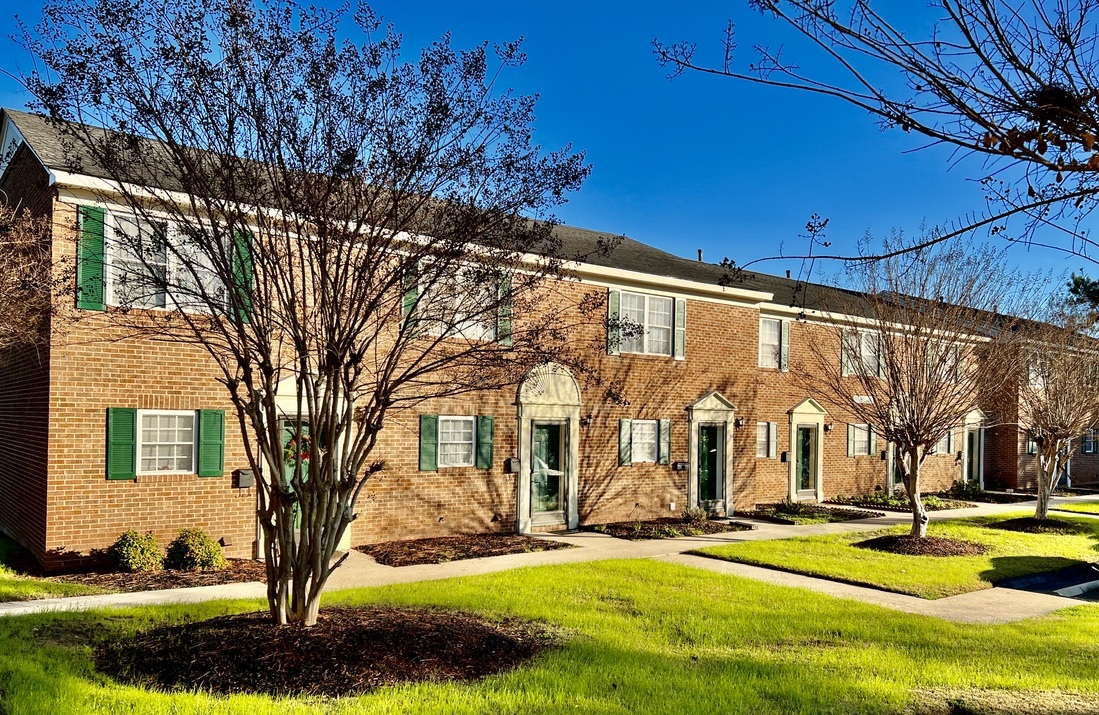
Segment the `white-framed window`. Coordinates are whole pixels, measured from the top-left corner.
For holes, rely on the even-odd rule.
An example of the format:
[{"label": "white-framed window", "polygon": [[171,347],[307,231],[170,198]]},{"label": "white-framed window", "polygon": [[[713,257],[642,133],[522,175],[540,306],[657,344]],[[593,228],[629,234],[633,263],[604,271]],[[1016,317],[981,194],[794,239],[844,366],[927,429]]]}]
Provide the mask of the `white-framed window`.
[{"label": "white-framed window", "polygon": [[138,410],[138,474],[195,474],[196,413],[192,411]]},{"label": "white-framed window", "polygon": [[465,467],[474,466],[476,450],[476,418],[471,416],[454,417],[440,416],[438,420],[438,467]]},{"label": "white-framed window", "polygon": [[934,341],[929,341],[927,347],[928,374],[931,378],[952,384],[958,382],[962,367],[962,350],[960,345]]},{"label": "white-framed window", "polygon": [[440,335],[445,332],[447,337],[458,337],[473,341],[491,341],[496,339],[497,333],[500,281],[499,276],[487,275],[485,269],[474,266],[461,266],[450,276],[440,279],[433,286],[421,287],[425,297],[421,300],[422,324],[428,333]]},{"label": "white-framed window", "polygon": [[878,332],[848,329],[844,330],[841,343],[843,372],[845,375],[854,374],[864,376],[878,376],[881,372],[881,338]]},{"label": "white-framed window", "polygon": [[658,461],[659,435],[659,422],[655,420],[632,420],[630,425],[631,429],[631,462],[636,463],[654,463]]},{"label": "white-framed window", "polygon": [[1026,441],[1026,453],[1029,455],[1038,455],[1038,445],[1036,441],[1032,436],[1028,435]]},{"label": "white-framed window", "polygon": [[770,456],[771,450],[771,436],[770,423],[766,422],[757,422],[756,456],[759,458],[766,458]]},{"label": "white-framed window", "polygon": [[764,318],[760,319],[759,367],[777,369],[781,367],[782,333],[782,321],[777,319]]},{"label": "white-framed window", "polygon": [[1045,371],[1046,366],[1039,356],[1033,354],[1028,361],[1027,365],[1028,373],[1028,383],[1031,388],[1040,390],[1045,388]]},{"label": "white-framed window", "polygon": [[931,453],[934,454],[949,455],[951,452],[951,434],[948,432],[937,442],[932,447]]},{"label": "white-framed window", "polygon": [[675,300],[669,297],[627,292],[623,291],[621,295],[620,314],[622,335],[620,348],[622,352],[667,355],[673,355]]},{"label": "white-framed window", "polygon": [[1082,441],[1082,452],[1085,454],[1097,454],[1097,448],[1096,430],[1094,429],[1087,429],[1084,433]]},{"label": "white-framed window", "polygon": [[224,286],[211,267],[209,256],[171,222],[111,211],[105,214],[104,232],[106,268],[106,301],[108,305],[155,309],[184,310],[196,312],[208,312],[210,303],[225,304],[227,295]]},{"label": "white-framed window", "polygon": [[866,424],[850,424],[851,434],[851,442],[853,455],[858,456],[864,456],[872,454],[871,447],[871,427]]}]

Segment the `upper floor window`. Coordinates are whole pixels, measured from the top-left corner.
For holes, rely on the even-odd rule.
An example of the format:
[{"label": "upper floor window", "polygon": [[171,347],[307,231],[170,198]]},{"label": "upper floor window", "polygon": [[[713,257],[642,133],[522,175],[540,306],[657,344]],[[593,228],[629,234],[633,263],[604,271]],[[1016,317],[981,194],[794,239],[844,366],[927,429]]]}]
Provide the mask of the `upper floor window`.
[{"label": "upper floor window", "polygon": [[476,266],[463,266],[449,276],[439,278],[435,284],[427,289],[420,304],[420,312],[422,323],[428,332],[473,340],[491,341],[497,338],[498,313],[501,302],[499,295],[500,283],[499,275]]},{"label": "upper floor window", "polygon": [[224,305],[226,298],[225,287],[212,268],[208,254],[199,241],[192,239],[169,222],[120,213],[111,213],[104,227],[106,270],[106,303],[117,306],[144,308],[177,309],[200,312],[209,311],[211,305]]},{"label": "upper floor window", "polygon": [[960,345],[946,343],[934,341],[929,341],[927,347],[928,374],[931,379],[951,383],[958,382],[961,374],[962,362],[962,353]]},{"label": "upper floor window", "polygon": [[855,374],[861,376],[882,376],[881,345],[881,337],[877,332],[848,329],[843,331],[841,350],[841,367],[843,376]]},{"label": "upper floor window", "polygon": [[1097,454],[1097,443],[1096,430],[1092,429],[1088,429],[1084,433],[1082,441],[1082,450],[1084,454]]},{"label": "upper floor window", "polygon": [[671,355],[673,347],[674,309],[674,300],[668,297],[622,292],[621,298],[622,339],[621,350],[625,352]]},{"label": "upper floor window", "polygon": [[759,366],[763,368],[780,369],[784,371],[789,370],[790,338],[790,321],[773,318],[761,318],[760,323],[759,356]]}]

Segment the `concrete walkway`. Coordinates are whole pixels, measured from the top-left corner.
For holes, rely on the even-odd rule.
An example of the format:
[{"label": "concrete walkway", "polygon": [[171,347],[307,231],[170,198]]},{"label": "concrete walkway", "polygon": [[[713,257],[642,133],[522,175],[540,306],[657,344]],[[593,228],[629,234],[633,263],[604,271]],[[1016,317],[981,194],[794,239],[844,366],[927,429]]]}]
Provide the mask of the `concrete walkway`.
[{"label": "concrete walkway", "polygon": [[[932,601],[819,578],[688,555],[687,551],[718,544],[873,530],[912,523],[909,513],[887,512],[884,517],[820,525],[792,526],[734,517],[756,527],[751,531],[671,539],[633,542],[591,532],[539,537],[572,544],[576,548],[395,568],[377,564],[372,558],[354,550],[329,580],[329,592],[342,589],[418,582],[479,575],[519,568],[614,559],[649,558],[858,600],[907,612],[930,615],[961,622],[1011,622],[1082,603],[1072,599],[1001,588],[995,588]],[[259,582],[133,593],[114,594],[0,603],[0,616],[131,606],[185,604],[218,599],[265,598],[265,586]],[[933,520],[996,514],[1033,508],[1033,502],[1014,504],[982,504],[970,509],[929,512]],[[1055,499],[1059,502],[1096,500],[1093,496]]]}]

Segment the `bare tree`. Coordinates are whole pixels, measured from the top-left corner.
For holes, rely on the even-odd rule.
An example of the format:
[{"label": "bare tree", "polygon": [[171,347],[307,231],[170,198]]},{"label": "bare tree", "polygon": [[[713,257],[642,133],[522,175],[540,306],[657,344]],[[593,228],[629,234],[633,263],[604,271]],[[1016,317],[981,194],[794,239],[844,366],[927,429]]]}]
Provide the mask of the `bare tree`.
[{"label": "bare tree", "polygon": [[[391,413],[429,399],[516,384],[533,365],[554,361],[583,370],[575,325],[605,314],[596,298],[564,289],[561,249],[549,211],[589,173],[582,156],[565,149],[547,154],[531,144],[534,99],[497,91],[487,46],[457,53],[445,38],[423,51],[417,62],[401,62],[399,36],[381,26],[365,7],[355,15],[363,43],[341,40],[338,13],[281,2],[50,0],[41,23],[24,41],[45,68],[24,81],[70,143],[72,159],[110,179],[132,217],[114,217],[115,297],[124,309],[107,311],[138,334],[156,333],[205,346],[221,372],[257,482],[271,613],[276,622],[314,623],[337,545],[352,520],[369,477],[384,467],[374,449]],[[498,47],[496,72],[523,62],[517,44]],[[84,218],[85,231],[103,217],[93,211]]]},{"label": "bare tree", "polygon": [[1012,320],[998,313],[1013,306],[1015,284],[999,269],[1001,258],[993,249],[958,241],[910,251],[897,250],[911,244],[896,236],[882,246],[890,258],[875,262],[855,262],[849,266],[841,288],[806,291],[807,319],[823,324],[813,332],[806,358],[793,364],[792,376],[853,424],[864,424],[897,449],[904,485],[913,514],[911,537],[925,537],[928,519],[921,497],[921,467],[935,445],[952,430],[965,424],[967,415],[980,408],[982,392],[988,381],[1010,376],[1015,366],[1014,352],[1005,347]]},{"label": "bare tree", "polygon": [[[1096,44],[1099,39],[1099,5],[1093,0],[1023,0],[1007,3],[984,0],[940,0],[931,6],[941,13],[930,33],[907,31],[876,10],[870,0],[749,0],[749,6],[784,23],[819,50],[819,62],[800,65],[778,50],[756,44],[756,59],[744,65],[738,63],[733,23],[726,28],[722,58],[712,64],[698,58],[695,43],[653,43],[659,60],[676,73],[691,70],[837,98],[877,116],[884,128],[896,128],[989,160],[989,172],[981,177],[994,208],[962,218],[904,250],[912,250],[978,229],[1013,240],[1025,240],[1091,259],[1096,243],[1081,223],[1099,201],[1099,89]],[[1025,220],[1022,228],[1008,233],[1007,219],[1015,217]],[[860,256],[824,256],[849,260]]]},{"label": "bare tree", "polygon": [[51,319],[54,315],[54,293],[70,292],[71,267],[64,260],[54,261],[52,250],[50,221],[27,210],[0,204],[0,352],[16,346],[35,348],[43,347],[50,339]]},{"label": "bare tree", "polygon": [[1073,449],[1072,440],[1079,438],[1099,421],[1099,347],[1089,332],[1092,321],[1060,306],[1054,308],[1041,324],[1033,324],[1017,336],[1018,349],[1026,361],[1009,394],[1017,393],[1020,430],[1036,443],[1039,460],[1038,501],[1035,515],[1036,519],[1047,519],[1051,495],[1065,471]]}]

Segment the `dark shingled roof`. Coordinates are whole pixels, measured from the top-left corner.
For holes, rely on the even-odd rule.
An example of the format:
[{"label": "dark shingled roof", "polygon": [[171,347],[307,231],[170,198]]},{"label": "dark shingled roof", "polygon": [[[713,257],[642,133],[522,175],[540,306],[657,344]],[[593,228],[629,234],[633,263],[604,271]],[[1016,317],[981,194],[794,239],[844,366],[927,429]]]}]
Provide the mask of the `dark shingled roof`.
[{"label": "dark shingled roof", "polygon": [[[580,256],[588,264],[695,282],[709,286],[724,285],[772,294],[774,304],[845,313],[870,317],[873,311],[855,292],[798,280],[754,272],[734,273],[719,265],[680,257],[625,236],[562,225],[554,229],[562,242],[562,253],[565,258]],[[41,115],[5,108],[2,112],[10,118],[47,168],[107,179],[112,178],[104,168],[84,159],[72,160],[76,154],[54,122]],[[138,140],[149,145],[141,147],[144,169],[149,170],[151,156],[161,150],[161,144],[151,140]],[[134,183],[178,190],[178,186],[165,185],[135,170],[135,175],[127,178]],[[615,245],[609,252],[599,250],[600,245]]]}]

